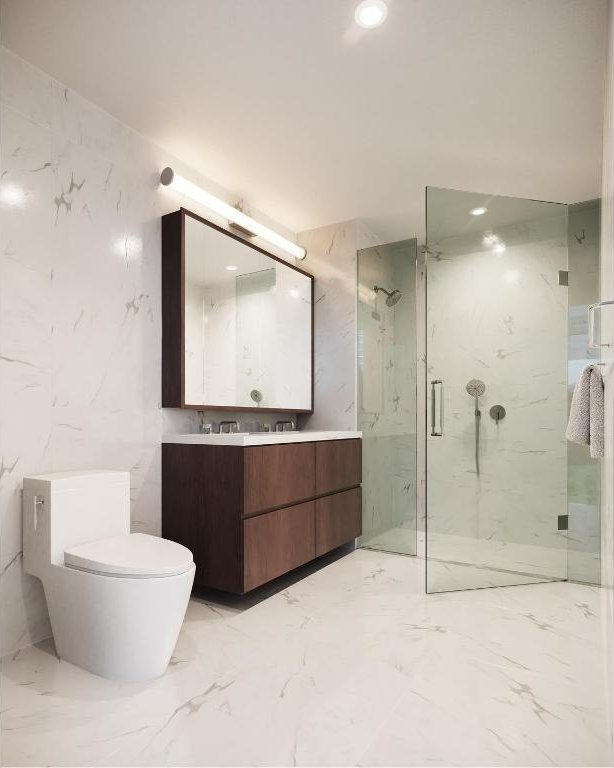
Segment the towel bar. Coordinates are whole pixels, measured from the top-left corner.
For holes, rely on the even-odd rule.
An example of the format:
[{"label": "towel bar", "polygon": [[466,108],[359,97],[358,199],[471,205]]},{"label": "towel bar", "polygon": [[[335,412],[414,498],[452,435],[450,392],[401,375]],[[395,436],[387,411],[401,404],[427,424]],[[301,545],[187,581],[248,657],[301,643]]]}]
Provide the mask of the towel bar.
[{"label": "towel bar", "polygon": [[614,305],[614,300],[608,300],[594,303],[588,306],[588,324],[589,328],[588,337],[588,344],[589,348],[601,348],[610,347],[611,343],[596,343],[594,339],[594,314],[596,309],[600,309],[606,306]]}]

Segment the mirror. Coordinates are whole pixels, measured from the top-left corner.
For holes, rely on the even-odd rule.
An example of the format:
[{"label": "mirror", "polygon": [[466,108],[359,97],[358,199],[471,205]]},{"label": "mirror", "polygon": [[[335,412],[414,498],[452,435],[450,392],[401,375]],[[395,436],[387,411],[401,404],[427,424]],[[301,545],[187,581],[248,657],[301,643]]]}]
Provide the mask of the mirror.
[{"label": "mirror", "polygon": [[184,314],[184,407],[217,408],[304,412],[312,411],[312,276],[188,211],[183,210]]}]

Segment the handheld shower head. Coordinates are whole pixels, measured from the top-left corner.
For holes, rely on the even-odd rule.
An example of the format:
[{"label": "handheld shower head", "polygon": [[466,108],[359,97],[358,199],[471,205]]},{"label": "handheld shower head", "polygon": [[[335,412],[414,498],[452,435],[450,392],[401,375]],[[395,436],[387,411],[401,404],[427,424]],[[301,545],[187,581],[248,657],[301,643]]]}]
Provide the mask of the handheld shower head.
[{"label": "handheld shower head", "polygon": [[468,382],[466,386],[466,390],[469,395],[473,397],[478,397],[482,396],[485,392],[485,385],[483,381],[477,379],[473,379]]},{"label": "handheld shower head", "polygon": [[399,302],[402,297],[400,290],[396,289],[389,291],[382,287],[376,285],[373,289],[375,293],[382,292],[386,295],[386,305],[389,307],[393,307]]}]

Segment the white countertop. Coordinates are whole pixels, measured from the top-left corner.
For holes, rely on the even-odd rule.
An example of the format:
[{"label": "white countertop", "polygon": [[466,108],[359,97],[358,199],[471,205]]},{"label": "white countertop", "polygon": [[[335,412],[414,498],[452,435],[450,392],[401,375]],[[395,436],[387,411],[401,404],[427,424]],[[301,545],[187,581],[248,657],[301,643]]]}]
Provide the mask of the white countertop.
[{"label": "white countertop", "polygon": [[246,446],[320,441],[350,439],[357,439],[362,437],[362,432],[358,431],[305,431],[269,432],[243,433],[205,434],[196,433],[182,434],[165,434],[162,438],[162,443],[213,445]]}]

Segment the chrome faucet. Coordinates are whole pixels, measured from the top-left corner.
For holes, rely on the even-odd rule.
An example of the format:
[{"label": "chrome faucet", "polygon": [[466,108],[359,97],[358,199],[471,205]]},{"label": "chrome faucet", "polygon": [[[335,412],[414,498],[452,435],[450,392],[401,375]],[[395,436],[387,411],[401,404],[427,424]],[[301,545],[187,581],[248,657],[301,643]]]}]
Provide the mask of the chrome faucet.
[{"label": "chrome faucet", "polygon": [[[294,423],[289,420],[279,420],[275,422],[275,431],[290,431],[294,430]],[[289,425],[289,430],[286,430],[286,425]]]},{"label": "chrome faucet", "polygon": [[235,420],[230,420],[228,421],[220,421],[218,428],[219,434],[223,434],[225,432],[224,427],[227,426],[228,428],[227,433],[231,433],[234,431],[238,432],[238,422]]}]

